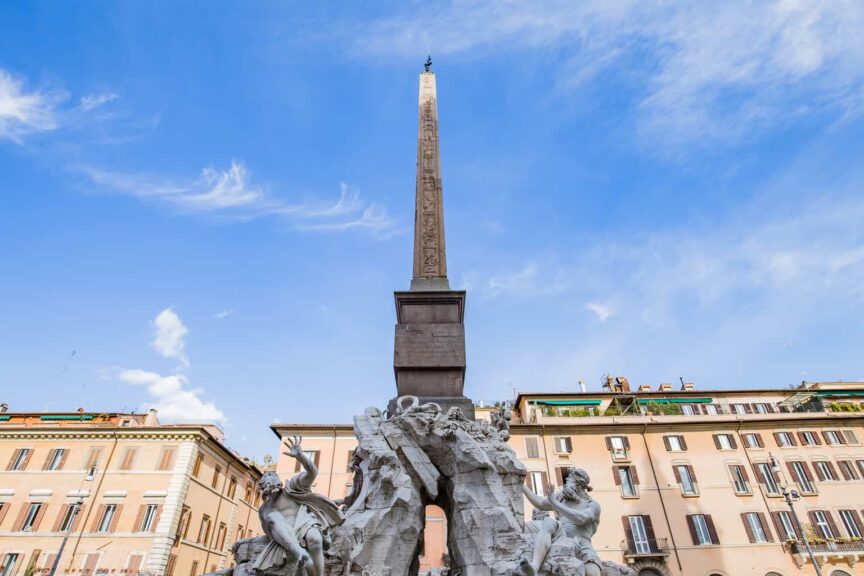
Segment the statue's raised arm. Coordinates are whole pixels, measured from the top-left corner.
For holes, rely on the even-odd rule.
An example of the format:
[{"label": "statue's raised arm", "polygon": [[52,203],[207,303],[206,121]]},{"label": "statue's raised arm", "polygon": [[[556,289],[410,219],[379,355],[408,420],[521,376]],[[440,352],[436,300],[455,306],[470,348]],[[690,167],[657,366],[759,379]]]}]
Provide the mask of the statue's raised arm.
[{"label": "statue's raised arm", "polygon": [[[552,511],[553,509],[548,497],[545,497],[538,495],[527,487],[523,485],[522,489],[523,493],[532,505],[534,508],[545,511]],[[546,489],[551,491],[554,487],[550,486]]]},{"label": "statue's raised arm", "polygon": [[283,454],[296,459],[301,464],[302,470],[289,481],[293,483],[297,486],[301,486],[310,489],[318,474],[317,467],[310,457],[301,448],[302,436],[286,437],[286,442],[289,446],[289,450]]}]

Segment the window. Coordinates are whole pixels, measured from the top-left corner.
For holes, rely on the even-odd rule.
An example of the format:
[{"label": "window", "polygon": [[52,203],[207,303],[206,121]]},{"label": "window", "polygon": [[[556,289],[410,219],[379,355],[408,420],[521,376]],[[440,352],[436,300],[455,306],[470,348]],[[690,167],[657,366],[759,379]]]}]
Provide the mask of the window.
[{"label": "window", "polygon": [[117,509],[118,505],[114,504],[105,505],[100,519],[97,526],[96,532],[105,533],[113,531],[114,518],[117,513]]},{"label": "window", "polygon": [[718,413],[718,409],[716,405],[714,404],[704,404],[703,407],[705,414],[710,415],[717,415]]},{"label": "window", "polygon": [[57,448],[50,451],[43,468],[44,470],[53,471],[61,470],[66,458],[67,450],[63,448]]},{"label": "window", "polygon": [[200,526],[197,541],[197,543],[207,545],[209,538],[211,526],[211,518],[207,515],[203,515]]},{"label": "window", "polygon": [[792,447],[796,445],[796,443],[792,434],[788,432],[778,432],[774,434],[775,438],[776,445],[779,447]]},{"label": "window", "polygon": [[687,449],[686,443],[683,436],[677,435],[671,435],[669,436],[664,436],[664,443],[666,447],[667,451],[674,452],[686,451]]},{"label": "window", "polygon": [[539,450],[537,438],[533,437],[525,437],[526,454],[528,458],[539,458]]},{"label": "window", "polygon": [[745,468],[741,465],[733,464],[735,465],[729,465],[729,469],[733,484],[736,494],[750,494],[751,492],[749,484],[749,478]]},{"label": "window", "polygon": [[252,496],[253,488],[252,483],[247,481],[244,491],[244,496],[243,500],[246,502],[251,504],[252,500]]},{"label": "window", "polygon": [[744,441],[747,448],[754,449],[763,448],[764,444],[762,440],[761,435],[754,433],[748,433],[743,435]]},{"label": "window", "polygon": [[169,557],[165,576],[174,576],[174,572],[176,567],[177,556],[175,554],[171,554]]},{"label": "window", "polygon": [[647,554],[652,552],[652,542],[648,535],[649,531],[650,517],[639,515],[626,517],[629,530],[628,537],[628,542],[633,544],[629,547],[632,551],[638,554]]},{"label": "window", "polygon": [[219,481],[222,469],[218,464],[214,468],[213,474],[211,482],[211,488],[216,489]]},{"label": "window", "polygon": [[203,454],[199,453],[196,457],[194,465],[192,474],[194,477],[198,477],[200,473],[202,466],[204,458]]},{"label": "window", "polygon": [[846,443],[851,444],[860,444],[857,437],[853,430],[845,429],[840,432],[842,433]]},{"label": "window", "polygon": [[127,564],[127,573],[130,574],[137,575],[140,571],[144,556],[139,553],[130,555]]},{"label": "window", "polygon": [[859,478],[852,461],[848,460],[838,460],[837,463],[843,476],[845,480],[856,480]]},{"label": "window", "polygon": [[863,479],[864,477],[864,460],[856,460],[856,464],[859,472],[859,474]]},{"label": "window", "polygon": [[38,524],[45,505],[42,503],[29,503],[26,514],[24,516],[18,529],[18,531],[27,532],[36,531],[38,528]]},{"label": "window", "polygon": [[59,521],[54,531],[57,532],[66,532],[73,526],[74,520],[78,512],[78,504],[75,503],[71,504],[67,504],[64,508],[60,516]]},{"label": "window", "polygon": [[761,513],[750,512],[741,514],[750,543],[767,543],[771,540],[767,526],[763,521],[763,517]]},{"label": "window", "polygon": [[804,462],[800,461],[792,461],[787,462],[787,466],[793,479],[797,484],[802,493],[815,493],[815,488],[812,482],[812,477],[809,470]]},{"label": "window", "polygon": [[233,499],[235,496],[237,485],[237,478],[232,476],[230,479],[229,484],[227,495],[228,499]]},{"label": "window", "polygon": [[719,540],[717,537],[716,530],[710,515],[700,514],[687,515],[688,525],[691,533],[691,537],[694,545],[702,546],[707,545],[719,544]]},{"label": "window", "polygon": [[198,571],[199,562],[197,560],[192,562],[190,573],[190,576],[199,576]]},{"label": "window", "polygon": [[215,548],[219,550],[223,550],[224,548],[227,530],[227,527],[225,523],[220,522],[219,526],[217,530],[216,543]]},{"label": "window", "polygon": [[842,437],[838,431],[829,430],[823,432],[823,436],[825,440],[828,445],[837,445],[845,443],[845,441]]},{"label": "window", "polygon": [[125,471],[132,470],[138,453],[138,448],[134,447],[129,447],[124,450],[119,469]]},{"label": "window", "polygon": [[836,472],[830,462],[821,460],[815,461],[813,463],[817,476],[821,481],[837,481],[838,479]]},{"label": "window", "polygon": [[797,540],[797,531],[790,512],[786,511],[781,511],[772,513],[779,538],[783,541],[792,541]]},{"label": "window", "polygon": [[839,515],[849,537],[858,539],[862,538],[862,530],[856,510],[845,510],[840,510]]},{"label": "window", "polygon": [[758,482],[762,485],[767,494],[772,495],[779,495],[780,491],[778,485],[778,480],[769,463],[754,463],[754,468]]},{"label": "window", "polygon": [[176,451],[176,448],[172,447],[163,448],[157,466],[157,470],[162,471],[167,471],[173,468]]},{"label": "window", "polygon": [[33,450],[29,448],[19,448],[14,453],[7,467],[7,471],[21,471],[25,470]]},{"label": "window", "polygon": [[528,486],[534,493],[542,496],[546,494],[547,480],[545,472],[539,471],[529,471],[526,479]]},{"label": "window", "polygon": [[798,432],[800,442],[804,446],[812,446],[821,445],[821,442],[818,437],[814,432],[808,431]]},{"label": "window", "polygon": [[772,412],[771,406],[766,403],[757,403],[753,404],[753,408],[754,412],[760,414],[764,414]]},{"label": "window", "polygon": [[15,553],[7,553],[3,558],[2,563],[0,563],[0,576],[12,576],[13,573],[19,558],[19,554]]},{"label": "window", "polygon": [[179,539],[183,538],[187,538],[189,526],[191,519],[191,512],[188,506],[183,506],[181,512],[180,519],[175,539],[179,541]]},{"label": "window", "polygon": [[613,460],[627,460],[629,457],[629,449],[630,447],[628,438],[623,436],[609,436],[605,438],[607,449],[611,452]]},{"label": "window", "polygon": [[572,453],[572,442],[570,437],[553,437],[554,449],[556,453]]},{"label": "window", "polygon": [[[318,450],[303,450],[304,454],[311,460],[313,464],[317,467],[319,463],[320,453]],[[295,465],[295,472],[301,472],[302,466],[299,460],[296,460]]]},{"label": "window", "polygon": [[85,469],[89,470],[95,467],[98,468],[101,461],[103,451],[103,447],[91,447],[87,453],[87,457],[85,461]]},{"label": "window", "polygon": [[749,405],[737,403],[731,405],[735,414],[747,414],[749,411]]},{"label": "window", "polygon": [[677,483],[681,486],[682,494],[687,495],[696,495],[697,491],[695,475],[691,466],[689,465],[679,465],[681,464],[672,466]]},{"label": "window", "polygon": [[729,434],[715,434],[713,435],[715,446],[719,450],[732,450],[737,449],[737,445],[733,437]]},{"label": "window", "polygon": [[692,404],[682,404],[681,407],[681,411],[683,415],[686,415],[691,416],[695,414],[694,407]]},{"label": "window", "polygon": [[237,535],[235,541],[238,541],[244,538],[244,531],[245,529],[243,525],[242,524],[238,526]]},{"label": "window", "polygon": [[621,486],[621,492],[623,497],[637,497],[638,493],[636,487],[639,483],[637,474],[634,466],[615,466],[613,469],[615,484]]},{"label": "window", "polygon": [[149,532],[155,530],[156,521],[159,506],[156,504],[148,504],[142,506],[141,513],[141,518],[138,524],[138,532]]},{"label": "window", "polygon": [[812,523],[822,538],[832,540],[836,537],[836,532],[832,527],[833,521],[827,512],[820,510],[809,512]]}]

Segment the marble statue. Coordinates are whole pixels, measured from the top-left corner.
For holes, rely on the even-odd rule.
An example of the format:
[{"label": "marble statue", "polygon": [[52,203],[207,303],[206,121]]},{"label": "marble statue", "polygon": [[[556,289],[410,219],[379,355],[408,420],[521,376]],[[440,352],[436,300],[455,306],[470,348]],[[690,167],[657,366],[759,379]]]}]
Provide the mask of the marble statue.
[{"label": "marble statue", "polygon": [[[560,540],[566,536],[561,523],[556,519],[550,517],[549,511],[536,508],[532,512],[532,521],[526,524],[526,532],[533,537],[533,547],[531,559],[523,559],[521,563],[522,572],[527,576],[534,576],[540,573],[541,567],[554,543]],[[550,486],[550,496],[552,487]]]},{"label": "marble statue", "polygon": [[[584,470],[576,468],[570,468],[565,484],[559,493],[555,493],[553,488],[546,497],[539,496],[523,485],[523,492],[534,507],[541,510],[555,512],[566,535],[576,542],[576,555],[584,564],[585,576],[600,576],[603,572],[601,561],[590,540],[596,532],[599,524],[601,510],[599,504],[590,497],[590,478]],[[538,547],[535,543],[535,556]]]},{"label": "marble statue", "polygon": [[[258,482],[264,497],[258,512],[266,538],[266,546],[256,554],[247,571],[253,574],[293,574],[297,576],[324,576],[324,553],[331,545],[330,529],[342,523],[344,518],[336,503],[324,496],[311,492],[311,487],[318,473],[317,467],[301,447],[302,438],[287,439],[289,450],[284,454],[296,459],[303,469],[283,484],[275,472],[266,472]],[[239,548],[253,539],[237,542],[234,547],[235,557]]]}]

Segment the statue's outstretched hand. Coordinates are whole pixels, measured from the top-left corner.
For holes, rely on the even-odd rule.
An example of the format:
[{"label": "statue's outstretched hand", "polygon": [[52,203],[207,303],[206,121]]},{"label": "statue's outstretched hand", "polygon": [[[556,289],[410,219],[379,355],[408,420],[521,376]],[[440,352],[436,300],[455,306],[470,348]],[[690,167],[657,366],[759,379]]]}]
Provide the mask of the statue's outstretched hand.
[{"label": "statue's outstretched hand", "polygon": [[289,451],[282,453],[290,457],[296,458],[303,453],[301,445],[302,440],[302,436],[294,436],[293,438],[291,437],[286,438],[285,440],[289,447]]}]

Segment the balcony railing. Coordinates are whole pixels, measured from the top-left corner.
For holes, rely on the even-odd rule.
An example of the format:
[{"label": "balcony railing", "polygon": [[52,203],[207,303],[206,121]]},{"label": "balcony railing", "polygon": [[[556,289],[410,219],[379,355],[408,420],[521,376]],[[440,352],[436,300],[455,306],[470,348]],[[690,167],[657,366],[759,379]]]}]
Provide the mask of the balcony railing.
[{"label": "balcony railing", "polygon": [[[846,541],[824,541],[810,542],[810,547],[814,553],[824,553],[835,554],[850,553],[859,554],[864,552],[864,541],[860,540],[850,540]],[[807,554],[806,548],[802,542],[791,542],[791,551],[796,554]]]},{"label": "balcony railing", "polygon": [[669,555],[669,550],[668,543],[666,538],[650,538],[642,541],[628,540],[621,541],[621,546],[624,550],[625,557],[630,558],[657,556],[665,556]]}]

